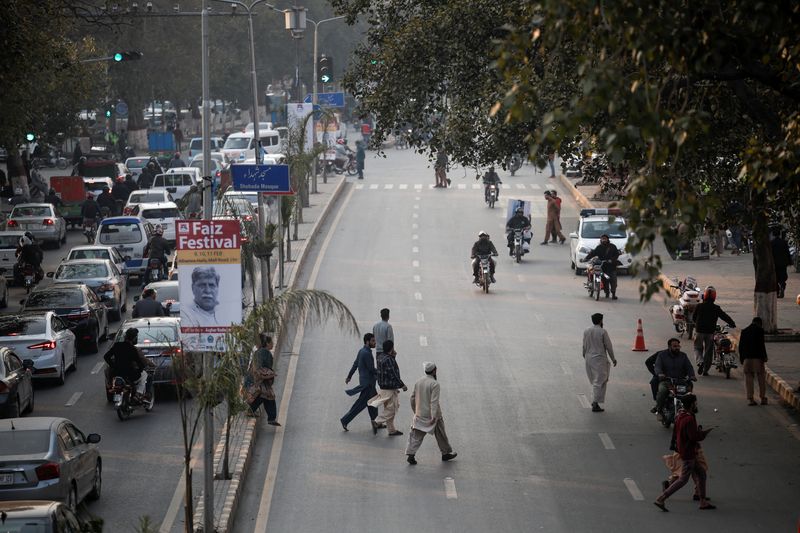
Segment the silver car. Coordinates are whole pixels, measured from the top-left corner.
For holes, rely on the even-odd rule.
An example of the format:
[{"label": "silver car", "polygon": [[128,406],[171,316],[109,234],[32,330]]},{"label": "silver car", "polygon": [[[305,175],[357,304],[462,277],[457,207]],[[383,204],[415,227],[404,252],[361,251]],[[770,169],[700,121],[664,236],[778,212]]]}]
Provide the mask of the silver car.
[{"label": "silver car", "polygon": [[126,309],[127,291],[127,278],[111,261],[104,259],[85,259],[62,262],[55,272],[49,272],[45,275],[53,279],[54,284],[65,283],[82,283],[88,286],[108,308],[111,320],[119,320]]},{"label": "silver car", "polygon": [[125,266],[125,260],[117,250],[113,246],[97,245],[82,245],[71,248],[67,256],[63,261],[70,261],[82,259],[107,259],[115,264],[120,272],[124,272]]},{"label": "silver car", "polygon": [[95,500],[99,498],[102,484],[102,459],[94,444],[100,442],[100,435],[93,433],[86,435],[68,419],[52,417],[27,417],[0,420],[0,500],[55,500],[65,502],[74,510],[85,499]]},{"label": "silver car", "polygon": [[6,223],[6,229],[11,230],[30,231],[38,241],[53,243],[57,249],[66,241],[66,222],[55,207],[48,203],[17,204],[11,212]]},{"label": "silver car", "polygon": [[168,310],[170,317],[180,317],[180,304],[179,285],[178,281],[165,280],[165,281],[153,282],[144,287],[144,290],[151,289],[156,290],[156,300],[161,303],[164,308]]},{"label": "silver car", "polygon": [[69,324],[52,310],[0,316],[0,344],[13,350],[21,360],[31,359],[33,363],[33,379],[55,379],[60,386],[64,383],[67,368],[77,369],[76,335],[69,329]]},{"label": "silver car", "polygon": [[9,282],[13,282],[13,268],[17,261],[16,251],[19,244],[19,239],[24,235],[25,231],[0,231],[0,268],[4,268],[3,276]]}]

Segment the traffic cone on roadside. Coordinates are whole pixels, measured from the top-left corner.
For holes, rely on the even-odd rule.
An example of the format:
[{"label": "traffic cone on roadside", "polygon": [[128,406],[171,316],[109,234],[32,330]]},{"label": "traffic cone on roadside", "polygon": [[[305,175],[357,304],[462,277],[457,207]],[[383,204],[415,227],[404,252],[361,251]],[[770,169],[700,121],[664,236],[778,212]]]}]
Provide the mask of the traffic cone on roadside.
[{"label": "traffic cone on roadside", "polygon": [[632,351],[647,351],[643,335],[643,331],[642,320],[638,319],[637,333],[636,337]]}]

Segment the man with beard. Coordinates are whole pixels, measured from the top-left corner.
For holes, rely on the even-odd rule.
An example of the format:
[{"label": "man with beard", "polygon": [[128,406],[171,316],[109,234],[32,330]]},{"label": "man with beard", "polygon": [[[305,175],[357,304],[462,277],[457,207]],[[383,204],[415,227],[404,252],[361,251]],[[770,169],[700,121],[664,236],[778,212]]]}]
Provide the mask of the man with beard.
[{"label": "man with beard", "polygon": [[191,277],[193,300],[189,305],[181,308],[181,316],[182,322],[189,326],[211,327],[223,325],[215,314],[215,308],[219,304],[218,297],[220,276],[213,267],[197,267],[192,272]]}]

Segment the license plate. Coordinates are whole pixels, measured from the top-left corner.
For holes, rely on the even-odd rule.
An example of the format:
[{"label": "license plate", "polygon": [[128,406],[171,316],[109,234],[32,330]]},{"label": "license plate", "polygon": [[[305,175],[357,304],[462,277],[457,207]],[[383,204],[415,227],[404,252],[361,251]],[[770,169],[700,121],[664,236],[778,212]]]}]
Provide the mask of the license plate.
[{"label": "license plate", "polygon": [[0,485],[10,485],[14,483],[14,474],[12,473],[6,473],[4,474],[0,474]]},{"label": "license plate", "polygon": [[113,398],[114,402],[119,402],[121,399],[121,395],[119,394],[115,394]]}]

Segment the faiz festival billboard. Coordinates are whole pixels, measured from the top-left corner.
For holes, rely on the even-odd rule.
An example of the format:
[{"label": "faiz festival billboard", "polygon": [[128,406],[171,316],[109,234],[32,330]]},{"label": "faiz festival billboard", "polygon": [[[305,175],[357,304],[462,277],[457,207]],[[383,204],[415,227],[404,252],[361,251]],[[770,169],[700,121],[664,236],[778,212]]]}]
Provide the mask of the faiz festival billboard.
[{"label": "faiz festival billboard", "polygon": [[176,245],[178,264],[179,297],[181,303],[180,316],[181,339],[187,351],[225,351],[224,337],[232,324],[240,324],[242,315],[241,262],[240,250],[241,242],[239,222],[235,220],[179,220],[176,224]]}]

